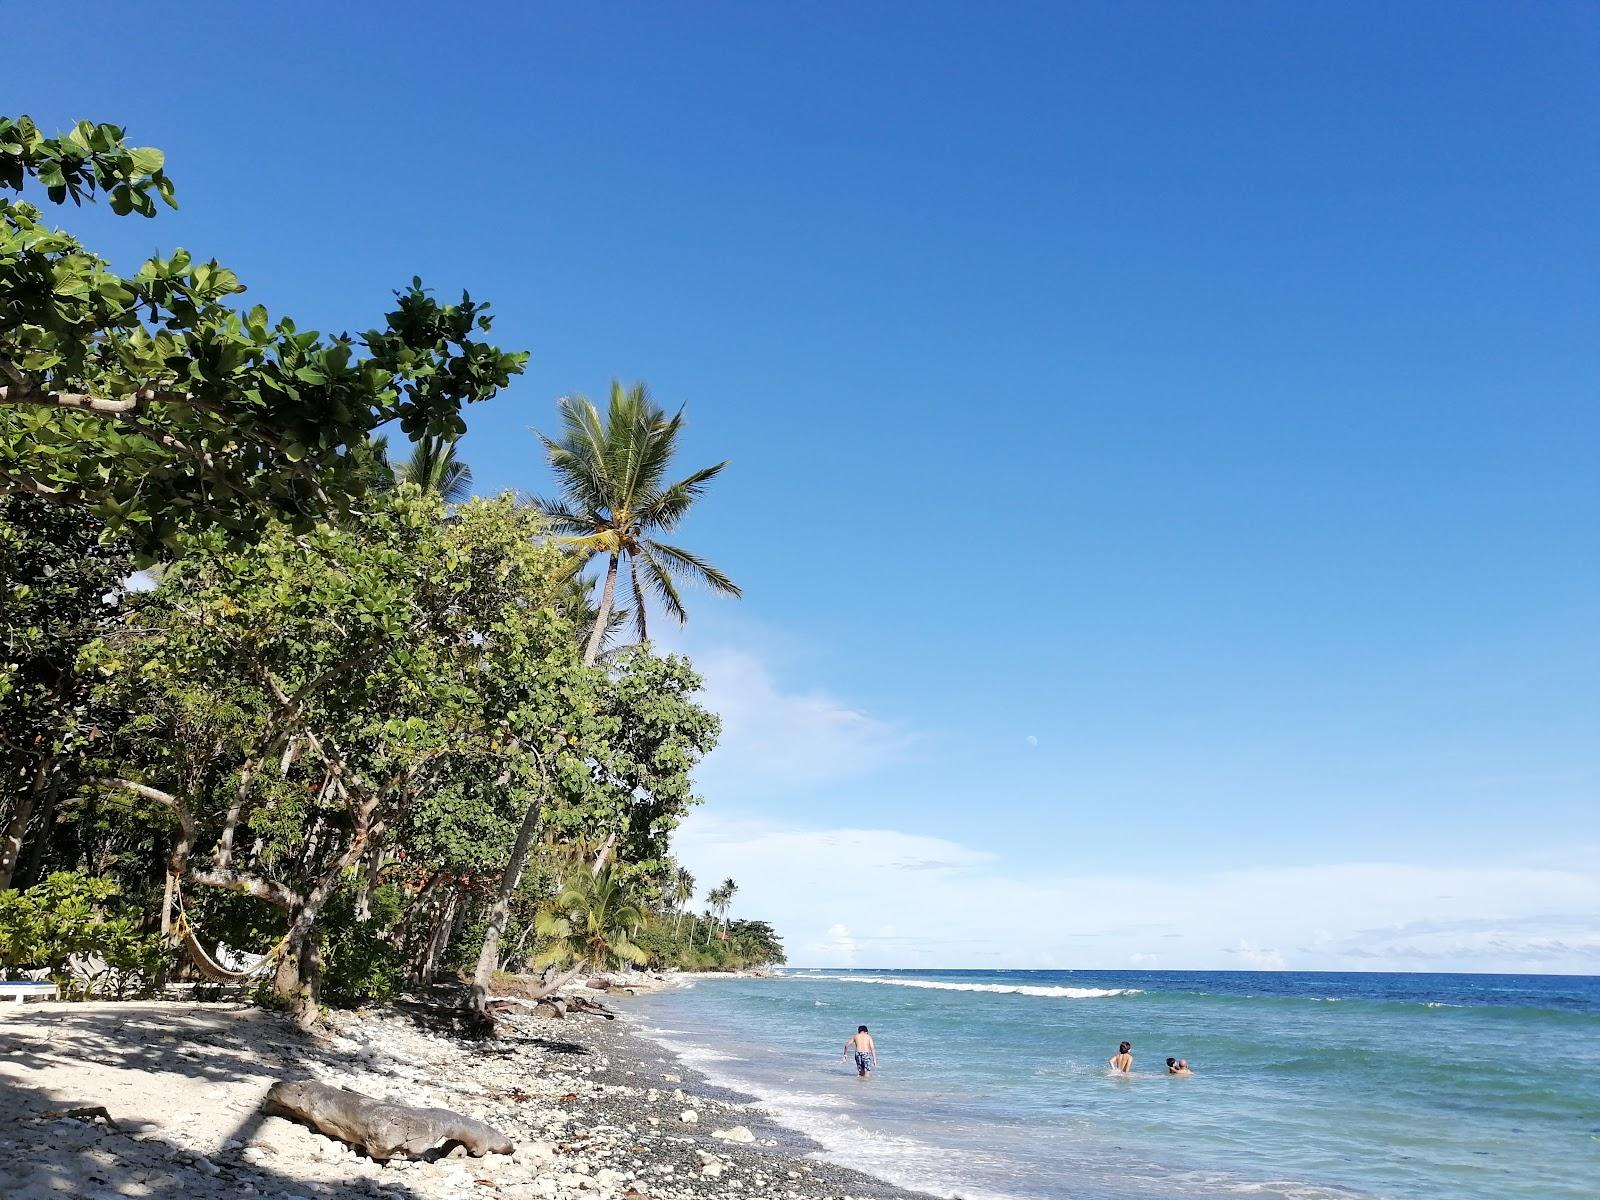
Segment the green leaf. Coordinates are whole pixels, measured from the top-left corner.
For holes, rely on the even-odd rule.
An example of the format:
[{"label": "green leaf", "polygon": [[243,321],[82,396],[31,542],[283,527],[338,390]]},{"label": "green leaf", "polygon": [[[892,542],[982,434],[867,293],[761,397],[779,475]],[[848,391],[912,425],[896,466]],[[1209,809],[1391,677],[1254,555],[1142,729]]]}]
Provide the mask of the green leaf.
[{"label": "green leaf", "polygon": [[141,175],[152,175],[163,169],[165,159],[164,154],[160,149],[149,147],[129,148],[128,154],[134,168]]}]

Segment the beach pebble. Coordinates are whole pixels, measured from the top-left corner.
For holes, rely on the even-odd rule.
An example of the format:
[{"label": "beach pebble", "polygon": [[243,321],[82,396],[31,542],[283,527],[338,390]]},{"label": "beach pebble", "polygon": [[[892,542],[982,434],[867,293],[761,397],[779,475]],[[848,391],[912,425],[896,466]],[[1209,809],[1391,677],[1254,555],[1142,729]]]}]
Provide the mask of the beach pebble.
[{"label": "beach pebble", "polygon": [[680,1115],[680,1121],[685,1124],[696,1124],[699,1120],[699,1113],[693,1109],[686,1109]]},{"label": "beach pebble", "polygon": [[750,1144],[756,1141],[754,1134],[746,1127],[742,1125],[737,1125],[730,1128],[712,1131],[711,1136],[718,1139],[739,1144]]}]

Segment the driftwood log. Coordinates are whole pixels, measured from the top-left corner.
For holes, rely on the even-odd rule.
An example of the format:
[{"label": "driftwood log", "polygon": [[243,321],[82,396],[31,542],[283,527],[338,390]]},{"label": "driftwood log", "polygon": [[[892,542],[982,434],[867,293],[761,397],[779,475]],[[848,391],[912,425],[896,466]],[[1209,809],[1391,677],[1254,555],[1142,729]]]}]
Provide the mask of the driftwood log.
[{"label": "driftwood log", "polygon": [[263,1105],[265,1112],[302,1122],[324,1134],[362,1149],[374,1160],[386,1160],[397,1156],[415,1160],[452,1143],[460,1143],[474,1158],[489,1153],[512,1153],[512,1143],[503,1133],[488,1124],[447,1109],[411,1107],[384,1102],[352,1090],[313,1082],[279,1082],[270,1089]]},{"label": "driftwood log", "polygon": [[572,1012],[585,1013],[602,1016],[607,1020],[614,1020],[616,1016],[614,1012],[601,1003],[577,995],[568,1000],[568,1010]]},{"label": "driftwood log", "polygon": [[598,1015],[607,1020],[614,1020],[617,1015],[603,1004],[580,996],[572,996],[566,998],[551,996],[537,1002],[534,1009],[536,1015],[547,1018],[562,1019],[571,1014],[581,1014]]}]

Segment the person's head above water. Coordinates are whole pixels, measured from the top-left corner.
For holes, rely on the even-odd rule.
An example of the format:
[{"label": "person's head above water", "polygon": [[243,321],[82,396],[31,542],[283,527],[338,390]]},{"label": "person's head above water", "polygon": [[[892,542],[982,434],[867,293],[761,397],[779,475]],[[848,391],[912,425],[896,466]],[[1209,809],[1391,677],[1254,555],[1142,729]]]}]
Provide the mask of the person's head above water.
[{"label": "person's head above water", "polygon": [[1173,1068],[1178,1064],[1178,1060],[1173,1057],[1169,1057],[1165,1060],[1166,1064],[1169,1068]]},{"label": "person's head above water", "polygon": [[1131,1042],[1124,1041],[1119,1044],[1119,1054],[1128,1054],[1131,1050]]},{"label": "person's head above water", "polygon": [[861,1025],[857,1028],[859,1033],[865,1033],[869,1032],[867,1025]]}]

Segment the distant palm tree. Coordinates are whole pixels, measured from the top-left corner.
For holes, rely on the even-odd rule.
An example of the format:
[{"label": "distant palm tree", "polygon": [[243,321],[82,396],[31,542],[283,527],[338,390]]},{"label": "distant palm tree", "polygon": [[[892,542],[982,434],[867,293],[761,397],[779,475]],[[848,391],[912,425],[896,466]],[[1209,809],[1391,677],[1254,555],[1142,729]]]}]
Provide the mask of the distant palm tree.
[{"label": "distant palm tree", "polygon": [[608,869],[596,873],[581,868],[573,871],[560,893],[538,912],[534,930],[544,944],[534,960],[535,966],[571,966],[565,974],[540,992],[550,995],[586,967],[598,970],[648,963],[649,955],[633,941],[645,919],[642,911],[614,870]]},{"label": "distant palm tree", "polygon": [[[707,897],[708,908],[716,915],[717,921],[723,924],[725,934],[725,923],[723,919],[738,889],[736,882],[731,877],[724,880],[722,884],[710,892]],[[708,933],[707,942],[710,940]]]},{"label": "distant palm tree", "polygon": [[412,444],[412,449],[407,461],[395,463],[390,456],[388,436],[380,435],[371,439],[372,448],[383,462],[388,465],[396,483],[413,482],[425,491],[437,494],[449,504],[464,502],[471,495],[472,475],[470,467],[456,456],[456,440],[442,437],[426,437]]},{"label": "distant palm tree", "polygon": [[455,440],[441,437],[425,437],[414,444],[410,459],[394,468],[397,480],[416,484],[425,491],[437,494],[449,504],[463,503],[471,495],[472,475],[470,467],[456,456]]},{"label": "distant palm tree", "polygon": [[732,902],[738,890],[738,886],[733,878],[729,877],[724,880],[720,888],[721,898],[719,909],[719,916],[723,917],[724,931],[726,933],[726,913]]},{"label": "distant palm tree", "polygon": [[686,615],[675,581],[682,578],[701,582],[721,593],[739,597],[741,589],[720,570],[686,550],[653,539],[652,533],[672,531],[726,462],[697,471],[674,483],[664,483],[682,423],[682,411],[669,418],[650,398],[643,383],[629,389],[613,381],[608,412],[603,419],[593,402],[578,396],[560,401],[564,436],[559,442],[541,434],[562,498],[538,502],[558,532],[593,556],[606,555],[607,567],[599,607],[584,656],[587,664],[597,659],[614,604],[620,560],[627,558],[636,628],[640,642],[648,640],[645,585],[680,623]]},{"label": "distant palm tree", "polygon": [[694,895],[696,881],[692,873],[680,864],[669,879],[667,890],[668,897],[677,910],[675,929],[680,930],[687,905]]}]

